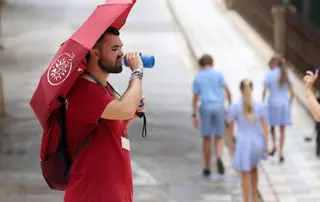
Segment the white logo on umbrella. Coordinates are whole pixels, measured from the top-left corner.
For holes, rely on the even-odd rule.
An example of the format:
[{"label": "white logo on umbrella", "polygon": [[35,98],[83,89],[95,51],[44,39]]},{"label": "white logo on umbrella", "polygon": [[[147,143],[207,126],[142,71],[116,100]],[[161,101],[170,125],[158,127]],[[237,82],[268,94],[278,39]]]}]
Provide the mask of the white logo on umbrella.
[{"label": "white logo on umbrella", "polygon": [[57,57],[57,58],[52,64],[49,69],[47,73],[47,77],[48,81],[51,85],[58,85],[62,83],[66,80],[70,73],[72,69],[72,61],[75,57],[75,55],[73,52],[71,55],[67,53],[64,53]]}]

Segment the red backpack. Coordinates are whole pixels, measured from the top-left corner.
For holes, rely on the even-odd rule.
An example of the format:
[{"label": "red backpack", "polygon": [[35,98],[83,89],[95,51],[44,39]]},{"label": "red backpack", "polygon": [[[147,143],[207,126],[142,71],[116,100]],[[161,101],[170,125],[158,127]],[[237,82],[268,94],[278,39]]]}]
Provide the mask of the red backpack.
[{"label": "red backpack", "polygon": [[80,151],[86,143],[91,135],[94,131],[87,135],[78,147],[73,158],[70,160],[68,153],[68,148],[66,139],[66,135],[65,112],[66,104],[63,100],[60,108],[53,112],[49,120],[50,125],[48,130],[43,132],[42,137],[40,149],[40,162],[43,176],[46,182],[51,189],[55,190],[64,191],[67,187],[69,176],[69,172],[72,164],[75,159]]}]

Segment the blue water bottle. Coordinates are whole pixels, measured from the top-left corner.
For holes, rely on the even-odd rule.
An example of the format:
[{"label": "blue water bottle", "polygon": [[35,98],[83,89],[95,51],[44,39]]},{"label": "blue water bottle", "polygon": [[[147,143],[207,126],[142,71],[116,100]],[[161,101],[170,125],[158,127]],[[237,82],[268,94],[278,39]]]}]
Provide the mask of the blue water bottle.
[{"label": "blue water bottle", "polygon": [[[155,63],[155,59],[154,56],[150,55],[145,55],[141,54],[140,56],[143,63],[144,68],[153,68]],[[128,64],[126,60],[126,56],[124,56],[124,65],[127,66],[128,66]]]}]

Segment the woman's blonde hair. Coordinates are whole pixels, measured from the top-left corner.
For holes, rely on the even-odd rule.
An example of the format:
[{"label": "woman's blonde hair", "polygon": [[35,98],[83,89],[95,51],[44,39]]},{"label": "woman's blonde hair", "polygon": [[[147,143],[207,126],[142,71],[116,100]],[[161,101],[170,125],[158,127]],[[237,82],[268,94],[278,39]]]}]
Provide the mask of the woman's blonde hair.
[{"label": "woman's blonde hair", "polygon": [[252,101],[251,97],[252,93],[253,87],[252,81],[248,80],[249,79],[245,79],[241,81],[240,85],[240,89],[242,93],[243,97],[243,112],[246,117],[247,117],[250,122],[254,122],[255,117],[253,104]]}]

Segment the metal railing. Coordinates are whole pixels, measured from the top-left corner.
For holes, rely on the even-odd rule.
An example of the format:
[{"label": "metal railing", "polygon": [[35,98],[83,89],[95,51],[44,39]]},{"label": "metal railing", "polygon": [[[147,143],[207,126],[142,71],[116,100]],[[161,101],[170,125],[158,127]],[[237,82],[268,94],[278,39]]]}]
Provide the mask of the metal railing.
[{"label": "metal railing", "polygon": [[[302,16],[300,13],[295,12],[293,8],[288,6],[286,10],[285,18],[286,24],[286,39],[285,44],[286,50],[283,55],[294,65],[295,71],[298,72],[301,77],[304,75],[306,70],[310,70],[320,66],[320,28],[313,24]],[[274,35],[274,21],[271,11],[272,7],[280,4],[285,5],[282,0],[234,0],[234,9],[258,32],[273,48],[275,44]],[[320,91],[320,80],[315,85],[316,89]]]}]

